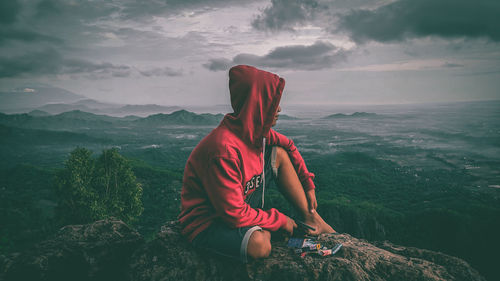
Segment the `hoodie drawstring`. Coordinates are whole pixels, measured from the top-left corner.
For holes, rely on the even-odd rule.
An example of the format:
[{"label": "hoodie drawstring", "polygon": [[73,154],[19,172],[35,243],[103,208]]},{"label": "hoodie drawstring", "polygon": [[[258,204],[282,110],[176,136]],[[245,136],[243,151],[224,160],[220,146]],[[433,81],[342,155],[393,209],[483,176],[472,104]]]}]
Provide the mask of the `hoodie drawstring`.
[{"label": "hoodie drawstring", "polygon": [[262,178],[262,210],[264,207],[264,202],[265,184],[265,157],[266,139],[264,136],[262,144],[263,149],[262,158],[263,167]]}]

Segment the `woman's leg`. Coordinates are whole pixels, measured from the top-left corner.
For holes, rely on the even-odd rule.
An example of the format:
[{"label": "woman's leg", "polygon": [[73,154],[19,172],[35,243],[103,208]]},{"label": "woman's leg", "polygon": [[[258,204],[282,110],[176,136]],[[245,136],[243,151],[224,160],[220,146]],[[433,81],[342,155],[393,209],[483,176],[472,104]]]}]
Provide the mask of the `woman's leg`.
[{"label": "woman's leg", "polygon": [[315,235],[323,233],[331,233],[335,232],[332,227],[325,222],[317,212],[311,213],[309,211],[307,199],[302,185],[286,151],[277,145],[276,165],[278,169],[278,176],[277,180],[279,189],[287,199],[295,208],[303,218],[305,223],[310,225],[316,228],[316,230],[308,233]]},{"label": "woman's leg", "polygon": [[269,231],[263,230],[258,231],[254,231],[251,236],[248,242],[247,251],[247,255],[255,259],[269,257],[271,250],[271,235]]}]

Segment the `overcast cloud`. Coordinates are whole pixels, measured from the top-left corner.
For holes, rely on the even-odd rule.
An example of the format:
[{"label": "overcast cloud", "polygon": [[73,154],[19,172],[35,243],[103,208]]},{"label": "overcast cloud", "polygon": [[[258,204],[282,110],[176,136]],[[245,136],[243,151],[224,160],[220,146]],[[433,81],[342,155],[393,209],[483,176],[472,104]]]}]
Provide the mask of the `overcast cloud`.
[{"label": "overcast cloud", "polygon": [[253,65],[259,67],[281,69],[279,68],[298,70],[317,70],[331,67],[335,64],[346,60],[346,58],[349,52],[339,48],[328,42],[317,41],[312,45],[308,46],[298,45],[284,46],[275,48],[268,53],[262,56],[244,53],[236,55],[232,60],[221,58],[211,60],[203,66],[213,71],[227,70],[232,65],[244,64]]},{"label": "overcast cloud", "polygon": [[[258,29],[283,30],[292,29],[306,22],[320,23],[321,27],[334,33],[345,31],[357,42],[372,40],[381,42],[398,41],[410,38],[428,36],[438,36],[448,38],[464,37],[473,38],[487,38],[494,41],[500,41],[500,2],[496,0],[479,0],[475,1],[463,0],[400,0],[385,2],[373,1],[371,6],[358,4],[361,8],[352,7],[348,10],[338,1],[300,0],[272,0],[270,5],[253,21],[253,26]],[[329,26],[334,22],[338,22],[338,26]]]},{"label": "overcast cloud", "polygon": [[[275,72],[287,79],[286,102],[301,103],[303,91],[316,94],[319,103],[387,103],[500,99],[500,27],[500,2],[493,0],[394,0],[271,0],[254,1],[232,0],[181,0],[163,1],[113,0],[101,1],[79,0],[1,0],[0,5],[0,91],[10,91],[28,84],[39,83],[63,88],[88,97],[105,101],[146,104],[153,103],[170,105],[227,103],[227,69],[236,64],[249,64]],[[397,73],[398,78],[387,76],[388,72]],[[423,88],[432,94],[420,95]]]},{"label": "overcast cloud", "polygon": [[297,24],[304,23],[313,20],[319,10],[323,9],[325,7],[319,4],[319,2],[315,0],[272,0],[271,5],[264,9],[261,15],[258,15],[252,24],[255,28],[264,30],[268,29],[270,30],[291,29]]},{"label": "overcast cloud", "polygon": [[354,40],[360,42],[368,40],[373,40],[381,42],[398,41],[409,38],[429,36],[437,36],[447,38],[465,37],[470,38],[486,38],[496,42],[500,41],[500,1],[492,0],[479,0],[475,1],[463,0],[421,0],[417,1],[409,0],[400,0],[373,10],[354,10],[340,17],[339,30],[346,30]]}]

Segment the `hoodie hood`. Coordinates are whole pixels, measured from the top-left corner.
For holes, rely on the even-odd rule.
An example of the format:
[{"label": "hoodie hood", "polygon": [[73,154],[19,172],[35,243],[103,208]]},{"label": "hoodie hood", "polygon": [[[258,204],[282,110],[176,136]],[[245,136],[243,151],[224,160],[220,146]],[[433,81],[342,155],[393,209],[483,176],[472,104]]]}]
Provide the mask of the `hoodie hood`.
[{"label": "hoodie hood", "polygon": [[229,71],[229,87],[231,99],[231,104],[234,112],[226,115],[223,121],[228,127],[244,140],[257,147],[262,147],[262,139],[268,135],[281,98],[285,83],[284,79],[275,74],[261,70],[251,66],[243,65],[233,66]]}]

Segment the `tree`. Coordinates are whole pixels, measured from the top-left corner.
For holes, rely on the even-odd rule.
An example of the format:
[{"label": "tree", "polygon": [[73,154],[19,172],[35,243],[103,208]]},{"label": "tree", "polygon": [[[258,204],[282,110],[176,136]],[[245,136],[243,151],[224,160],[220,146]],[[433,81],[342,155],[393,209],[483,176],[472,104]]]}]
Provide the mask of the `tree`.
[{"label": "tree", "polygon": [[104,150],[97,160],[92,159],[92,152],[84,148],[75,148],[65,163],[65,168],[57,174],[55,182],[58,199],[57,216],[61,224],[80,224],[110,217],[115,217],[129,223],[134,222],[143,210],[141,199],[142,189],[131,169],[128,160],[121,156],[116,149]]},{"label": "tree", "polygon": [[65,168],[57,174],[55,179],[56,193],[58,197],[58,205],[56,209],[56,214],[59,221],[64,224],[69,223],[86,223],[92,221],[96,218],[94,215],[94,208],[96,207],[97,195],[92,186],[92,180],[94,176],[94,161],[91,157],[92,152],[84,148],[77,148],[71,152],[68,159],[65,163]]},{"label": "tree", "polygon": [[141,198],[142,196],[142,188],[137,181],[129,163],[124,157],[120,155],[116,149],[104,150],[102,154],[97,160],[95,168],[94,187],[98,194],[98,206],[102,207],[99,211],[100,217],[107,217],[111,216],[119,218],[126,222],[133,222],[141,214],[143,210]]}]

